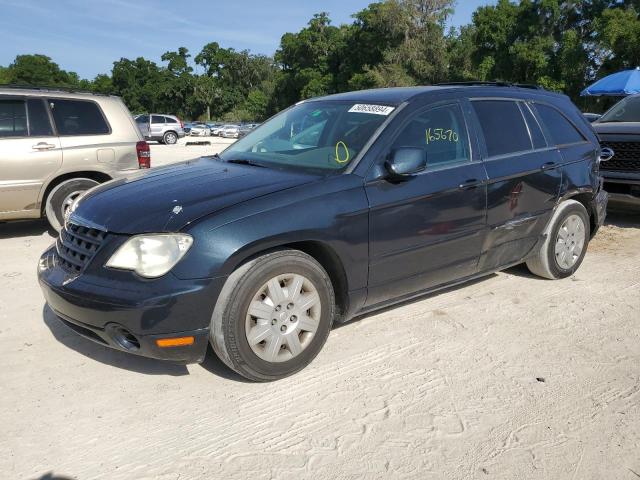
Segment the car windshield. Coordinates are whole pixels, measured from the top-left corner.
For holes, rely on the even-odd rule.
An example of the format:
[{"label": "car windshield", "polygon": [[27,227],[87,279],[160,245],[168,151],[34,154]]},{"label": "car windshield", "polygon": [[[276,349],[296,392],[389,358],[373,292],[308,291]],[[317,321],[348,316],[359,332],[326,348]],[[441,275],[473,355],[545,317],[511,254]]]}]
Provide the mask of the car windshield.
[{"label": "car windshield", "polygon": [[277,115],[223,152],[221,158],[227,161],[249,161],[266,166],[304,169],[327,172],[337,172],[342,170],[355,158],[392,111],[394,107],[382,105],[357,104],[353,102],[335,101],[305,101]]},{"label": "car windshield", "polygon": [[640,122],[640,96],[636,96],[632,97],[627,97],[616,104],[599,119],[599,123],[622,122]]}]

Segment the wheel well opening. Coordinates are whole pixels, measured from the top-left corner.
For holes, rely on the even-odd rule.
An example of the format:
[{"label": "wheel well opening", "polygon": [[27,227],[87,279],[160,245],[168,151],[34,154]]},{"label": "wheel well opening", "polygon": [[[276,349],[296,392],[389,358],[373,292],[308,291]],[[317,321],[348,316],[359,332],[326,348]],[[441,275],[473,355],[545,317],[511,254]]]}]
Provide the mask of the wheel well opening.
[{"label": "wheel well opening", "polygon": [[591,202],[593,195],[589,193],[581,193],[573,196],[567,199],[578,201],[585,207],[589,216],[590,228],[590,232],[592,236],[595,232],[597,227],[597,222],[595,217],[595,213],[592,207]]},{"label": "wheel well opening", "polygon": [[333,286],[335,295],[337,322],[342,321],[348,310],[348,284],[346,274],[340,259],[333,249],[320,242],[314,241],[303,241],[280,246],[278,249],[292,249],[299,250],[311,256],[325,269],[329,276]]},{"label": "wheel well opening", "polygon": [[53,189],[61,183],[65,181],[77,178],[86,178],[97,181],[99,183],[103,183],[112,179],[110,176],[101,172],[89,171],[81,171],[79,172],[73,172],[57,177],[49,183],[42,198],[40,209],[41,211],[41,216],[44,216],[44,210],[48,196]]}]

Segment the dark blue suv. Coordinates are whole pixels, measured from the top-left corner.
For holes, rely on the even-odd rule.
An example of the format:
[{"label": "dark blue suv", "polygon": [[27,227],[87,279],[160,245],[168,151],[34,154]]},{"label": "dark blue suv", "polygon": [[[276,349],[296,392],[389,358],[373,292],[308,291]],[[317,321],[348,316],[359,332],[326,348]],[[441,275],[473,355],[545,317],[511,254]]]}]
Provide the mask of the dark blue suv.
[{"label": "dark blue suv", "polygon": [[445,85],[433,87],[382,89],[341,94],[301,102],[279,114],[220,154],[113,181],[92,189],[74,205],[56,244],[43,254],[39,264],[39,279],[49,306],[65,324],[87,338],[118,349],[150,357],[188,363],[203,360],[208,343],[228,366],[251,380],[266,381],[288,376],[310,363],[326,341],[333,323],[524,262],[533,273],[554,280],[572,275],[583,260],[590,239],[604,220],[607,199],[599,173],[600,149],[594,131],[567,97],[537,89],[494,85]]}]

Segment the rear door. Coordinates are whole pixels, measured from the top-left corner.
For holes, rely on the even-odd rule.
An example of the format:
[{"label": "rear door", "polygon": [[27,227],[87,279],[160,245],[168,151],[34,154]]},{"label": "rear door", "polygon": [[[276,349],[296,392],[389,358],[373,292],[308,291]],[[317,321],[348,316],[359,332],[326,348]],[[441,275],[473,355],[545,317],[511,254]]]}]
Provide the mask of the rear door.
[{"label": "rear door", "polygon": [[486,176],[483,165],[472,153],[472,144],[462,106],[457,100],[419,110],[408,117],[401,125],[381,159],[382,163],[395,148],[404,147],[425,148],[427,156],[427,169],[404,182],[392,183],[385,178],[379,163],[365,186],[370,205],[370,246],[369,285],[367,305],[372,305],[466,277],[476,272],[485,227],[486,189]]},{"label": "rear door", "polygon": [[150,137],[155,138],[160,138],[163,136],[165,127],[165,117],[160,115],[151,115],[150,132]]},{"label": "rear door", "polygon": [[513,99],[495,98],[479,98],[471,101],[480,133],[484,140],[484,162],[489,178],[487,193],[487,214],[488,230],[480,262],[480,271],[490,271],[519,261],[530,252],[536,243],[552,213],[558,199],[562,178],[562,156],[556,147],[547,144],[539,124],[526,102]]},{"label": "rear door", "polygon": [[62,153],[60,141],[54,132],[46,105],[42,98],[0,97],[0,213],[14,212],[16,219],[22,215],[39,216],[38,196],[44,181],[58,170],[62,162]]}]

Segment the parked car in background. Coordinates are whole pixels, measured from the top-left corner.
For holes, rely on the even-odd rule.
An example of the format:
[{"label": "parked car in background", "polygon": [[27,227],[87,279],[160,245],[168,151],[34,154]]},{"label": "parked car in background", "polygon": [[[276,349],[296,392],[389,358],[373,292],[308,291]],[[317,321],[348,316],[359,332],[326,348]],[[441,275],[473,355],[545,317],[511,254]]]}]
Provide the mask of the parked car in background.
[{"label": "parked car in background", "polygon": [[222,124],[216,124],[216,126],[211,128],[211,134],[214,136],[220,136],[220,134],[221,130],[226,126]]},{"label": "parked car in background", "polygon": [[240,127],[236,125],[226,125],[220,130],[219,135],[224,138],[239,138],[240,134]]},{"label": "parked car in background", "polygon": [[629,205],[640,207],[640,95],[634,95],[621,100],[592,124],[599,136],[601,144],[608,158],[600,167],[605,183],[605,188],[609,193],[612,201]]},{"label": "parked car in background", "polygon": [[238,138],[241,138],[245,136],[251,132],[256,128],[250,125],[244,125],[238,128]]},{"label": "parked car in background", "polygon": [[106,181],[128,175],[142,168],[150,168],[150,150],[127,108],[119,97],[41,88],[11,88],[0,86],[0,220],[10,220],[46,217],[53,228],[59,230],[64,222],[65,214],[75,201],[88,190]]},{"label": "parked car in background", "polygon": [[211,130],[209,126],[203,123],[194,123],[191,128],[190,133],[191,136],[210,136],[211,134]]},{"label": "parked car in background", "polygon": [[[274,380],[297,372],[310,363],[323,346],[334,323],[525,262],[533,273],[551,280],[573,276],[585,256],[590,238],[604,221],[607,199],[598,170],[600,148],[594,131],[566,96],[535,89],[491,86],[439,86],[352,92],[301,102],[277,115],[218,155],[159,169],[154,175],[123,183],[112,183],[96,188],[80,200],[55,248],[48,249],[40,260],[38,274],[47,303],[63,322],[89,339],[127,352],[185,363],[203,361],[209,342],[221,360],[241,375],[256,381]],[[92,249],[85,257],[75,256],[75,240],[90,236]]]},{"label": "parked car in background", "polygon": [[185,123],[183,128],[185,135],[190,135],[190,132],[192,127],[192,123],[190,122],[186,123]]},{"label": "parked car in background", "polygon": [[135,120],[145,138],[148,140],[170,145],[177,143],[178,139],[184,137],[185,135],[183,122],[176,116],[163,114],[147,114],[137,116]]},{"label": "parked car in background", "polygon": [[592,123],[597,120],[601,117],[601,114],[591,113],[583,113],[584,117],[591,123]]}]

